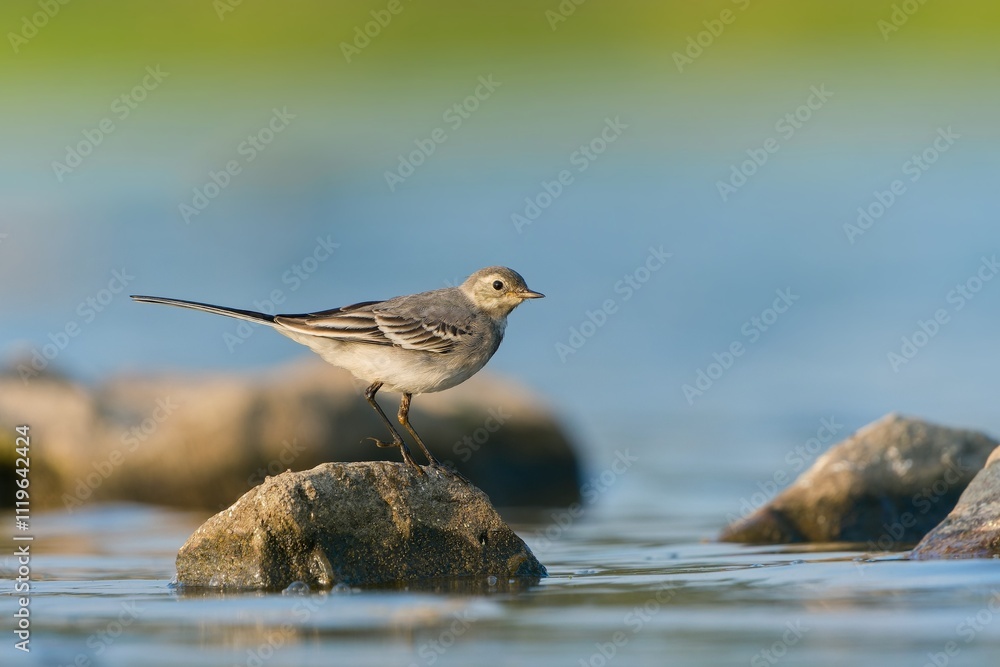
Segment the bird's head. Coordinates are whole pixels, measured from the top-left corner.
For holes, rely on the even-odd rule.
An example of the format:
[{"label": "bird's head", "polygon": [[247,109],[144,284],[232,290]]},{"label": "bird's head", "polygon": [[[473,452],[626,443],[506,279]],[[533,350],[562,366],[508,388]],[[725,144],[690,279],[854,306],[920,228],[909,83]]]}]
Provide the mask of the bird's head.
[{"label": "bird's head", "polygon": [[479,270],[467,278],[460,288],[477,306],[495,318],[505,317],[517,306],[526,299],[543,298],[543,294],[530,290],[522,277],[517,272],[505,267],[495,266]]}]

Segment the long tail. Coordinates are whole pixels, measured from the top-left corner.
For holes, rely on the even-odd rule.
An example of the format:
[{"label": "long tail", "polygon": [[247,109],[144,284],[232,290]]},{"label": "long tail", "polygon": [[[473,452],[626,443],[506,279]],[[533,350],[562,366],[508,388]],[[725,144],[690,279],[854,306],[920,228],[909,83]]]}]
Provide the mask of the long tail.
[{"label": "long tail", "polygon": [[131,295],[132,299],[138,302],[156,303],[175,306],[208,312],[253,322],[276,326],[274,316],[258,312],[224,307],[196,302],[152,296]]}]

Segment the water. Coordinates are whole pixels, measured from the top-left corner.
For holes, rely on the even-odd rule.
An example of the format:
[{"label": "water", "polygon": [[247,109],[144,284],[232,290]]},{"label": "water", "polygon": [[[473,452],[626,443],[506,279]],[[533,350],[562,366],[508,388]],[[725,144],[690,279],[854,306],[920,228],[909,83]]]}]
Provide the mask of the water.
[{"label": "water", "polygon": [[[891,553],[868,563],[846,545],[817,550],[755,549],[705,542],[775,478],[800,473],[787,458],[829,419],[841,425],[823,448],[891,410],[998,434],[996,336],[1000,281],[990,280],[960,309],[948,296],[998,250],[995,158],[1000,147],[995,79],[996,25],[990,3],[924,4],[897,34],[881,35],[877,23],[892,12],[866,3],[587,3],[553,31],[540,4],[411,6],[351,63],[339,48],[375,6],[313,2],[293,13],[278,4],[246,3],[223,20],[202,0],[160,4],[137,31],[134,9],[123,2],[80,3],[59,14],[9,61],[0,157],[0,355],[5,363],[50,345],[51,369],[92,383],[119,372],[247,371],[309,354],[269,331],[227,348],[235,322],[134,304],[125,293],[160,294],[250,308],[279,289],[284,312],[299,312],[444,286],[494,262],[516,267],[547,299],[518,308],[489,370],[517,378],[553,407],[582,451],[589,472],[586,514],[568,523],[552,509],[514,520],[552,575],[527,591],[478,594],[343,590],[331,595],[188,596],[170,587],[175,551],[205,517],[148,507],[117,506],[35,515],[32,654],[12,650],[10,582],[1,582],[2,665],[232,665],[701,664],[994,664],[1000,630],[989,602],[1000,572],[994,562],[910,563]],[[383,174],[443,121],[441,113],[491,73],[504,85],[404,183],[390,191]],[[285,105],[298,118],[195,219],[185,222],[178,209],[238,152],[239,144]],[[158,63],[172,74],[65,179],[51,166],[111,112],[109,105]],[[778,132],[776,123],[824,84],[835,95],[732,196],[722,200],[716,184]],[[527,227],[511,221],[605,124],[618,116],[629,128]],[[683,73],[672,58],[725,4],[748,9]],[[844,229],[898,178],[908,187],[862,237],[849,238]],[[887,358],[941,308],[951,317],[906,365],[894,368]],[[902,170],[910,156],[925,151],[943,127],[962,135],[917,181]],[[674,256],[627,299],[615,286],[661,245]],[[683,390],[736,341],[747,347],[702,394],[689,400]],[[801,299],[758,337],[743,328],[788,287]],[[341,245],[303,281],[285,279],[313,253],[319,236]],[[616,309],[569,357],[559,352],[610,298]],[[85,305],[104,291],[114,270],[135,278],[98,311]],[[641,460],[609,485],[600,478],[623,449]],[[4,3],[11,31],[36,4]],[[69,327],[79,333],[56,352],[53,341]],[[112,644],[102,636],[128,620]]]},{"label": "water", "polygon": [[[534,586],[514,591],[500,582],[477,581],[473,592],[435,592],[434,586],[414,586],[407,590],[367,590],[343,587],[324,593],[289,590],[281,594],[190,594],[171,585],[175,552],[204,516],[139,505],[94,505],[72,514],[57,512],[36,515],[32,563],[31,654],[15,653],[9,628],[15,603],[8,580],[2,583],[3,664],[39,665],[390,665],[677,665],[864,664],[925,665],[934,655],[952,665],[990,665],[1000,647],[1000,568],[995,561],[907,562],[902,554],[865,555],[858,544],[790,548],[748,547],[705,541],[717,532],[731,499],[713,499],[713,484],[681,467],[671,475],[635,466],[596,493],[577,519],[558,509],[509,516],[513,525],[548,568],[550,576]],[[2,564],[6,578],[14,566],[9,556]]]}]

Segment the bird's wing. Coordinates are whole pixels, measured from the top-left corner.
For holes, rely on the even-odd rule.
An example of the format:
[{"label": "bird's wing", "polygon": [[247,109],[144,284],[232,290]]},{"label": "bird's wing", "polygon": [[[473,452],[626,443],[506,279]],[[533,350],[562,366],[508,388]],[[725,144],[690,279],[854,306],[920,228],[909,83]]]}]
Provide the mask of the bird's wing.
[{"label": "bird's wing", "polygon": [[434,318],[402,314],[392,309],[379,309],[384,302],[365,302],[341,308],[303,315],[280,315],[275,317],[275,322],[286,329],[300,333],[343,341],[350,341],[378,345],[389,345],[411,350],[440,353],[446,353],[452,350],[457,342],[472,333],[462,325],[447,323]]},{"label": "bird's wing", "polygon": [[456,324],[450,324],[431,318],[415,318],[392,313],[376,311],[375,315],[379,329],[393,344],[406,349],[443,353],[450,352],[463,337],[470,335],[470,331]]}]

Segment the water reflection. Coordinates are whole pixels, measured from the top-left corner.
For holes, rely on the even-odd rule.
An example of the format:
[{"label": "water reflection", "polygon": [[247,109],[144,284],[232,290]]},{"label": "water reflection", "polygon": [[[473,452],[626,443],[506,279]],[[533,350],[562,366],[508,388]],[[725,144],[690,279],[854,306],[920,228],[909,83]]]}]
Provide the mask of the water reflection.
[{"label": "water reflection", "polygon": [[500,578],[491,576],[447,577],[351,586],[340,583],[325,591],[312,591],[303,582],[295,582],[283,591],[263,591],[249,590],[243,591],[218,587],[189,586],[172,582],[171,586],[177,598],[206,599],[232,599],[280,595],[287,597],[306,597],[346,595],[365,593],[409,593],[464,596],[519,595],[536,589],[543,580],[539,577]]},{"label": "water reflection", "polygon": [[[1000,646],[1000,623],[984,622],[969,642],[955,632],[965,617],[988,614],[992,590],[1000,590],[1000,571],[992,561],[930,562],[906,560],[905,553],[865,554],[859,545],[808,545],[755,547],[691,540],[690,533],[711,534],[722,519],[706,511],[685,524],[659,515],[609,508],[588,515],[540,554],[551,576],[540,580],[495,581],[479,577],[371,587],[338,586],[328,591],[308,591],[297,585],[283,592],[241,592],[183,588],[169,585],[176,549],[196,526],[199,518],[148,508],[92,507],[87,517],[48,516],[39,535],[31,619],[40,641],[35,664],[132,664],[328,665],[331,660],[362,665],[460,665],[496,662],[499,655],[522,665],[611,663],[608,654],[621,664],[740,664],[781,654],[791,663],[831,664],[909,661],[916,665],[954,640],[967,661],[988,664]],[[130,529],[110,530],[91,543],[79,536],[101,523],[102,513]],[[519,523],[516,528],[521,535],[535,535],[544,524]],[[136,609],[135,621],[117,628],[124,609]],[[13,609],[11,597],[0,595],[0,615]]]}]

